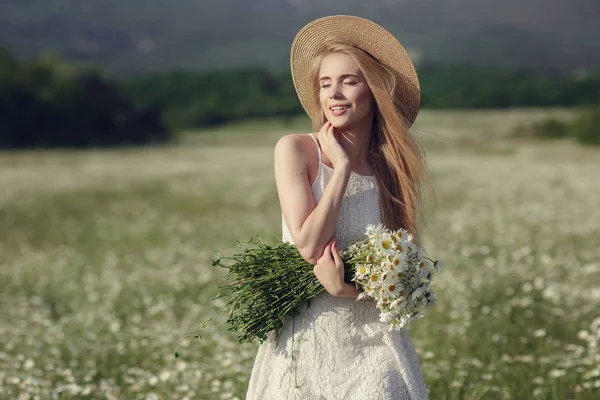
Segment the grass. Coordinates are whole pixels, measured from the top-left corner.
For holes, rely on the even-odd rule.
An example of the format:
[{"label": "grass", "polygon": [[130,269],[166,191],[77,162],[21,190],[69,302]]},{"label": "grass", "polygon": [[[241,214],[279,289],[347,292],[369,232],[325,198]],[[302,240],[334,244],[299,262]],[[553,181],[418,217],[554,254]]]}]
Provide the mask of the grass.
[{"label": "grass", "polygon": [[[98,151],[25,151],[0,154],[0,398],[117,399],[243,399],[257,344],[237,345],[235,336],[212,324],[201,331],[203,339],[184,341],[177,360],[170,346],[207,317],[221,323],[225,319],[217,310],[224,303],[212,300],[224,275],[209,265],[215,250],[233,253],[237,240],[256,235],[275,241],[280,235],[281,218],[272,169],[272,149],[278,137],[287,132],[307,132],[310,125],[304,118],[287,123],[253,121],[182,135],[178,144],[161,148]],[[600,189],[598,151],[565,141],[539,142],[509,136],[517,125],[559,114],[569,116],[570,110],[458,111],[423,111],[416,124],[438,189],[437,204],[430,206],[431,221],[425,244],[433,256],[446,258],[446,267],[436,280],[439,303],[409,331],[418,351],[432,399],[596,399],[600,393],[600,356],[597,347],[600,336],[600,261]]]}]

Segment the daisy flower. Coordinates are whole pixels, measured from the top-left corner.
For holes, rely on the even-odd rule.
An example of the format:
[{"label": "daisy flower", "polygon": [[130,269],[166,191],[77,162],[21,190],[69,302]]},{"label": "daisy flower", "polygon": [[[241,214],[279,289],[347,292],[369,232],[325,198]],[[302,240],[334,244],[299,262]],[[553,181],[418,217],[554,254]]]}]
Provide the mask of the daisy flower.
[{"label": "daisy flower", "polygon": [[436,292],[429,291],[425,293],[428,301],[426,306],[429,307],[430,307],[435,304],[435,303],[437,299],[435,293]]},{"label": "daisy flower", "polygon": [[365,287],[364,286],[364,291],[365,297],[369,297],[374,298],[376,293],[376,287],[373,285],[369,285]]},{"label": "daisy flower", "polygon": [[416,300],[422,296],[423,295],[425,291],[423,288],[420,287],[416,289],[415,290],[412,294],[411,297],[412,300]]},{"label": "daisy flower", "polygon": [[377,251],[384,256],[390,255],[394,255],[397,251],[391,239],[389,234],[384,234],[377,240],[376,245]]},{"label": "daisy flower", "polygon": [[426,259],[422,259],[416,266],[418,270],[426,273],[430,271],[431,270],[431,266],[430,262]]},{"label": "daisy flower", "polygon": [[415,259],[419,259],[423,258],[422,251],[423,250],[416,246],[413,242],[409,242],[407,245],[407,257],[413,258]]},{"label": "daisy flower", "polygon": [[396,231],[393,232],[394,236],[396,236],[400,242],[408,242],[412,241],[413,238],[411,234],[406,231],[405,229],[401,228]]},{"label": "daisy flower", "polygon": [[405,276],[403,271],[398,271],[395,276],[398,281],[401,281],[404,277]]},{"label": "daisy flower", "polygon": [[390,301],[389,297],[385,296],[383,296],[378,300],[377,307],[384,310],[389,310]]},{"label": "daisy flower", "polygon": [[394,248],[395,252],[394,256],[399,258],[403,258],[407,257],[408,253],[407,248],[407,244],[404,242],[399,242],[395,244]]},{"label": "daisy flower", "polygon": [[375,271],[370,275],[369,279],[371,284],[377,284],[381,282],[381,273],[377,272],[379,271]]},{"label": "daisy flower", "polygon": [[393,283],[395,284],[390,284],[385,287],[387,291],[392,298],[396,299],[401,295],[403,287],[400,283]]},{"label": "daisy flower", "polygon": [[394,313],[392,312],[385,312],[380,314],[379,319],[380,322],[389,323],[396,317]]},{"label": "daisy flower", "polygon": [[391,309],[397,312],[398,311],[399,311],[403,308],[405,304],[405,300],[404,297],[400,296],[402,297],[397,298],[391,302],[390,306],[390,310]]},{"label": "daisy flower", "polygon": [[365,233],[369,238],[378,239],[387,231],[383,224],[381,223],[380,223],[376,225],[371,224],[367,225]]},{"label": "daisy flower", "polygon": [[368,278],[371,271],[371,269],[368,265],[364,264],[359,264],[356,269],[355,276],[358,279],[364,279]]}]

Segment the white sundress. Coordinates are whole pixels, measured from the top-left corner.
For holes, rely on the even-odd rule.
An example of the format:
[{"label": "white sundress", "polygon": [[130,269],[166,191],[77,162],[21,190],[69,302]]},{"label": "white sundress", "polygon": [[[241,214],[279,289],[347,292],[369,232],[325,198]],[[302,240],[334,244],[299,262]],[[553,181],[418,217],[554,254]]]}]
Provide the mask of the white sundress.
[{"label": "white sundress", "polygon": [[[249,381],[246,400],[405,400],[425,400],[429,398],[417,354],[408,333],[405,329],[390,332],[387,324],[379,321],[379,312],[374,302],[332,296],[325,291],[301,307],[301,314],[285,322],[277,343],[272,331],[259,347]],[[376,177],[351,173],[337,223],[335,234],[340,249],[345,248],[352,240],[364,236],[365,226],[381,222]],[[311,135],[318,148],[319,164],[317,175],[311,187],[316,203],[320,198],[333,172],[332,168],[322,163],[319,145],[315,137]],[[282,215],[282,241],[294,242]]]}]

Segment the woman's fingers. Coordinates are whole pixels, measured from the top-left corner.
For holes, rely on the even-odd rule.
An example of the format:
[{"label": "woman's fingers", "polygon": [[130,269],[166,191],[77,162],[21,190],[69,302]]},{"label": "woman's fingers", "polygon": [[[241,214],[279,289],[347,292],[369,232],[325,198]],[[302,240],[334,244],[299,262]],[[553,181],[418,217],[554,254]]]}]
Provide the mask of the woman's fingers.
[{"label": "woman's fingers", "polygon": [[322,135],[319,137],[324,137],[327,131],[331,125],[332,124],[328,121],[321,127],[320,132]]},{"label": "woman's fingers", "polygon": [[332,140],[336,140],[335,135],[335,128],[331,123],[327,131],[328,134],[330,139]]},{"label": "woman's fingers", "polygon": [[331,136],[334,136],[334,129],[335,129],[333,125],[329,123],[328,132]]},{"label": "woman's fingers", "polygon": [[322,255],[319,259],[319,261],[323,260],[324,261],[328,261],[333,260],[332,251],[332,244],[336,241],[335,237],[332,237],[325,247]]},{"label": "woman's fingers", "polygon": [[333,259],[332,253],[331,250],[331,245],[329,244],[327,244],[324,249],[321,258],[320,257],[319,261],[324,261],[326,262]]},{"label": "woman's fingers", "polygon": [[342,258],[339,252],[339,251],[337,244],[337,240],[332,246],[332,252],[334,261],[337,266],[343,266],[343,263]]}]

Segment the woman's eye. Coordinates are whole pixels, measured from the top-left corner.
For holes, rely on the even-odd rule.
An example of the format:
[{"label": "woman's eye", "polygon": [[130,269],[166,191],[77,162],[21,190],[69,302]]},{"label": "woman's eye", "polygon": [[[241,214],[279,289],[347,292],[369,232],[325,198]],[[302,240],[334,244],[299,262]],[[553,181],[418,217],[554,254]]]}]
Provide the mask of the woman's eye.
[{"label": "woman's eye", "polygon": [[[350,85],[355,85],[359,82],[353,81],[344,81],[343,84]],[[330,84],[325,84],[320,86],[322,90],[323,89],[328,88],[332,85]]]}]

